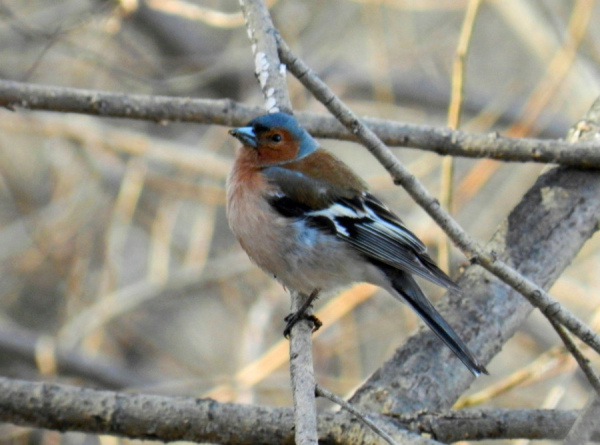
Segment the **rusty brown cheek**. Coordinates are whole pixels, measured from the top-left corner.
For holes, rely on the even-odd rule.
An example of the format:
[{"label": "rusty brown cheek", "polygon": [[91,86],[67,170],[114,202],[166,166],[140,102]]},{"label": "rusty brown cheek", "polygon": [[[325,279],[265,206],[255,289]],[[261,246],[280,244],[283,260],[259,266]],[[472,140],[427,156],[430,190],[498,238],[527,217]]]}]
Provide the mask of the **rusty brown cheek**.
[{"label": "rusty brown cheek", "polygon": [[294,159],[297,155],[298,149],[290,144],[279,144],[279,147],[263,146],[258,149],[259,159],[260,164],[274,164],[289,161]]}]

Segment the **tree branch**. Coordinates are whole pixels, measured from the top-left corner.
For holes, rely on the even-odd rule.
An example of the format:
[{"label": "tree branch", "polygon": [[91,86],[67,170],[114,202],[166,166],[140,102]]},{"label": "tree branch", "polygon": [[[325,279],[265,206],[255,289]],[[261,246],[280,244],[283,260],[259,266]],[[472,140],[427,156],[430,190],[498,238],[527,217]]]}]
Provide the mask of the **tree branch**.
[{"label": "tree branch", "polygon": [[[430,434],[434,439],[447,443],[467,440],[472,441],[494,439],[560,440],[565,438],[581,412],[573,411],[489,408],[491,409],[469,409],[456,411],[432,412],[420,412],[415,414],[403,415],[398,415],[398,422],[411,431]],[[600,428],[591,439],[595,441],[600,441]]]},{"label": "tree branch", "polygon": [[[138,394],[117,393],[63,385],[15,380],[0,378],[0,422],[7,422],[23,426],[32,426],[62,431],[77,431],[94,434],[106,434],[137,439],[146,439],[167,442],[175,441],[212,442],[235,445],[246,444],[294,444],[294,422],[292,409],[225,403],[219,403],[211,399],[199,399]],[[380,442],[380,438],[356,420],[340,414],[324,413],[319,416],[320,444],[357,444],[374,445]],[[396,431],[403,442],[418,445],[434,445],[438,443],[404,431]]]},{"label": "tree branch", "polygon": [[592,395],[591,394],[587,406],[582,411],[565,438],[564,445],[580,445],[588,443],[595,430],[596,432],[596,439],[598,435],[598,430],[600,427],[598,420],[600,417],[600,398],[597,393]]},{"label": "tree branch", "polygon": [[[252,43],[252,50],[255,56],[255,72],[265,99],[265,107],[269,113],[280,111],[292,113],[292,109],[285,78],[285,66],[280,63],[274,27],[268,9],[262,0],[239,0],[245,18],[248,35]],[[295,442],[299,445],[317,445],[318,440],[316,400],[315,393],[316,386],[312,353],[312,341],[313,323],[307,319],[302,319],[292,327],[290,337],[290,371],[294,410]],[[292,301],[291,308],[293,312],[299,311],[308,296],[290,291]],[[312,314],[312,307],[306,311],[307,316]]]},{"label": "tree branch", "polygon": [[252,42],[252,51],[255,57],[255,72],[265,99],[265,109],[269,112],[281,111],[291,113],[292,109],[286,82],[286,73],[285,66],[280,63],[279,59],[274,27],[267,7],[261,0],[239,0],[244,17],[249,38]]},{"label": "tree branch", "polygon": [[[600,213],[600,176],[596,172],[565,168],[556,168],[542,175],[501,226],[498,232],[485,249],[494,253],[495,259],[505,261],[545,288],[552,284],[577,253],[583,244],[598,228],[598,217]],[[422,331],[411,339],[358,390],[351,402],[375,410],[406,412],[427,408],[434,409],[449,408],[472,381],[472,377],[431,333]],[[531,306],[509,288],[474,264],[457,282],[469,298],[456,294],[447,295],[450,308],[441,312],[485,362],[489,361],[515,332],[531,310]],[[589,114],[585,122],[578,125],[575,133],[589,130],[590,138],[595,138],[600,104],[599,100]],[[395,160],[389,156],[388,168],[395,168]],[[297,70],[297,76],[303,79],[307,71]],[[297,69],[290,65],[290,71]]]},{"label": "tree branch", "polygon": [[316,396],[325,398],[338,405],[350,413],[356,418],[372,430],[390,445],[397,445],[397,442],[382,428],[374,422],[365,414],[364,414],[358,409],[340,397],[325,389],[318,385],[316,385]]},{"label": "tree branch", "polygon": [[[175,121],[228,126],[240,126],[265,112],[261,108],[247,106],[228,99],[216,100],[139,95],[60,87],[36,85],[4,80],[0,80],[0,105],[9,109],[25,108],[23,109],[69,112],[109,117],[137,119],[159,122]],[[528,162],[551,163],[581,167],[600,168],[600,146],[597,142],[573,144],[557,140],[520,139],[506,138],[496,134],[476,134],[439,127],[404,123],[374,118],[363,118],[364,123],[387,145],[416,148],[444,155],[473,158],[489,158],[507,162]],[[357,140],[334,117],[322,114],[306,113],[297,113],[300,122],[314,137],[348,140]]]},{"label": "tree branch", "polygon": [[[410,195],[436,222],[456,245],[472,262],[476,262],[485,268],[521,294],[533,305],[539,308],[544,315],[559,322],[600,354],[600,336],[554,299],[541,287],[498,258],[495,252],[482,248],[435,199],[424,186],[391,152],[387,146],[367,127],[359,119],[326,85],[305,63],[293,54],[285,42],[280,38],[280,56],[298,80],[342,123],[352,132],[390,174],[397,185],[401,185]],[[600,98],[595,105],[600,109]]]},{"label": "tree branch", "polygon": [[600,380],[593,368],[589,360],[573,340],[564,327],[552,320],[549,320],[560,337],[569,353],[573,356],[594,390],[596,391],[596,395],[600,397]]},{"label": "tree branch", "polygon": [[[70,431],[163,441],[217,442],[227,445],[252,444],[294,444],[293,415],[292,409],[240,404],[220,403],[213,400],[121,393],[40,382],[31,382],[0,378],[0,421],[22,426],[30,426],[61,431]],[[418,445],[435,445],[439,443],[417,435],[425,432],[446,443],[460,440],[507,439],[542,439],[555,440],[564,438],[578,417],[579,411],[497,409],[449,411],[437,413],[421,412],[415,414],[392,416],[401,428],[408,428],[411,432],[398,430],[391,432],[393,437],[403,443]],[[321,444],[362,444],[367,445],[381,443],[380,437],[344,412],[332,413],[320,413],[318,418],[319,438]],[[369,414],[371,418],[393,428],[393,421],[376,414]],[[600,432],[596,431],[591,440],[600,441]]]},{"label": "tree branch", "polygon": [[[121,389],[129,387],[138,387],[156,384],[159,380],[137,373],[125,368],[118,367],[107,359],[102,359],[97,356],[92,357],[76,351],[65,350],[59,347],[51,351],[56,365],[56,371],[61,374],[80,377],[109,389]],[[5,358],[12,357],[17,357],[35,366],[36,362],[36,348],[40,343],[40,337],[24,328],[13,326],[9,328],[5,327],[0,330],[0,351]]]}]

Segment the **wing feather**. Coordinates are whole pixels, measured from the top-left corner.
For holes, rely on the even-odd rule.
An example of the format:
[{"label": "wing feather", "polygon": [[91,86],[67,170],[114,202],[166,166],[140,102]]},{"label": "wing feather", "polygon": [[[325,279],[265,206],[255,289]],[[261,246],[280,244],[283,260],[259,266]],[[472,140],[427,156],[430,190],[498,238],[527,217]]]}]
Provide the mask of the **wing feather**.
[{"label": "wing feather", "polygon": [[272,206],[281,216],[305,220],[309,226],[336,236],[356,249],[368,259],[379,261],[393,267],[415,274],[446,288],[457,288],[451,279],[437,267],[426,251],[426,247],[387,206],[369,193],[333,186],[324,181],[309,177],[298,171],[291,171],[282,167],[269,167],[263,171],[273,187],[267,198]]}]

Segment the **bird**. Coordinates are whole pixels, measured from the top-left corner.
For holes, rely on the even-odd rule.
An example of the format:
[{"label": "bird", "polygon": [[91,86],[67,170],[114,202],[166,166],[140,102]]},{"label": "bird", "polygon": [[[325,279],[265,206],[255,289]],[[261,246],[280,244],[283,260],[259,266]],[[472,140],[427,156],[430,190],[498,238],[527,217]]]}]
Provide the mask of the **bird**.
[{"label": "bird", "polygon": [[277,112],[259,116],[242,127],[232,129],[229,133],[241,142],[227,180],[226,214],[231,230],[251,260],[289,290],[308,297],[302,308],[287,318],[286,337],[295,322],[303,316],[303,312],[317,295],[330,295],[357,282],[367,282],[383,288],[395,298],[409,305],[475,376],[489,373],[427,298],[413,276],[419,277],[449,290],[459,290],[458,286],[439,268],[428,254],[425,246],[385,204],[369,192],[366,183],[343,162],[325,149],[307,132],[291,114]]}]

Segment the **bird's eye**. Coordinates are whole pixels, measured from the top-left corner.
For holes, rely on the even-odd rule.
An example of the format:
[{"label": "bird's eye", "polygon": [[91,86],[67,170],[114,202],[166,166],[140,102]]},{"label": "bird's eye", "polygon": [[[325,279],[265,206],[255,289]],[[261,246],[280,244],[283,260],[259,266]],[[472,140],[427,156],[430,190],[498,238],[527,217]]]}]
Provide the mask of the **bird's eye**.
[{"label": "bird's eye", "polygon": [[274,142],[280,142],[282,140],[282,136],[279,134],[273,134],[270,139]]}]

